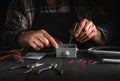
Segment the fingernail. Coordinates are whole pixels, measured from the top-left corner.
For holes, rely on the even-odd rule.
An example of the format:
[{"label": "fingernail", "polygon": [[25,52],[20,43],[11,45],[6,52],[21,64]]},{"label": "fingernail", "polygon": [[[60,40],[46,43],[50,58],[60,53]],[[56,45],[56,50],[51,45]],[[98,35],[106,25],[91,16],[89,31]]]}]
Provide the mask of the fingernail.
[{"label": "fingernail", "polygon": [[58,48],[58,44],[57,43],[56,48]]}]

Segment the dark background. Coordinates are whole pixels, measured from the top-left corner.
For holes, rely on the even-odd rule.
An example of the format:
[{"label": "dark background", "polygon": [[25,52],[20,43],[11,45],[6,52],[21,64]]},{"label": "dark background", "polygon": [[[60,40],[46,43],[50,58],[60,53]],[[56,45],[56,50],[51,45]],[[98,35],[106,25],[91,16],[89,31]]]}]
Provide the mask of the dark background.
[{"label": "dark background", "polygon": [[[88,0],[89,2],[95,5],[97,5],[103,8],[106,13],[112,22],[116,23],[117,21],[118,23],[118,14],[119,10],[118,5],[119,5],[118,0]],[[0,0],[0,23],[3,24],[4,22],[4,21],[6,14],[6,9],[7,9],[9,4],[11,0]]]},{"label": "dark background", "polygon": [[[113,24],[114,28],[118,31],[115,31],[119,33],[117,34],[120,34],[119,31],[120,31],[119,22],[119,15],[118,17],[119,13],[118,14],[119,10],[119,5],[118,0],[88,0],[89,2],[90,3],[95,5],[96,7],[96,5],[101,7],[101,9],[102,7],[104,11],[105,11],[108,18]],[[6,15],[6,12],[9,4],[11,0],[0,0],[0,30],[1,32],[1,28],[4,27],[4,23]],[[119,40],[120,35],[118,38]]]}]

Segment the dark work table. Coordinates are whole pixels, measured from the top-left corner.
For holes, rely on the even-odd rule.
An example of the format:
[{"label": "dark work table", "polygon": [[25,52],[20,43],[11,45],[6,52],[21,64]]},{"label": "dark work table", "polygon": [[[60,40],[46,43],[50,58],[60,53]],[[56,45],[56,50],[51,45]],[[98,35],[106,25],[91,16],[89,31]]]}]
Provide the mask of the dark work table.
[{"label": "dark work table", "polygon": [[[27,74],[20,74],[23,72],[27,70],[28,69],[22,69],[10,70],[8,69],[14,66],[18,66],[22,65],[31,64],[36,62],[35,60],[27,60],[25,59],[24,63],[19,63],[14,60],[8,59],[10,60],[6,60],[0,61],[0,81],[120,81],[120,64],[110,64],[102,63],[93,58],[92,56],[87,53],[82,53],[78,54],[76,59],[70,58],[55,58],[57,57],[53,54],[54,55],[48,55],[37,61],[37,62],[41,63],[44,63],[44,65],[39,67],[40,68],[32,69],[34,70]],[[63,71],[63,75],[58,75],[55,71],[51,70],[46,71],[42,72],[39,74],[37,74],[38,70],[45,67],[53,63],[59,64],[58,65],[58,69],[62,69]],[[78,62],[82,59],[86,60],[86,61],[90,60],[93,62],[86,62],[83,67],[79,66],[83,63],[82,62]],[[95,61],[97,61],[97,63],[95,64],[92,63]]]}]

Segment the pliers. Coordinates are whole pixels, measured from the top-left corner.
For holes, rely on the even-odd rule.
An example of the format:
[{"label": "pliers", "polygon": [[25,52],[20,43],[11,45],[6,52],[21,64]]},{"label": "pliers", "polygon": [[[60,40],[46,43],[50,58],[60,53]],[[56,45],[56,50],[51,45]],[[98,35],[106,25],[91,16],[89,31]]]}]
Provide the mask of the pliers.
[{"label": "pliers", "polygon": [[55,71],[55,73],[56,71],[58,75],[62,75],[63,74],[63,70],[61,70],[57,69],[58,64],[57,66],[57,64],[52,64],[47,67],[43,68],[38,71],[38,75],[39,74],[44,71],[51,70]]},{"label": "pliers", "polygon": [[18,69],[27,68],[28,70],[22,73],[25,74],[31,72],[33,69],[42,65],[44,65],[44,63],[35,63],[33,64],[21,66],[17,66],[10,68],[11,70]]}]

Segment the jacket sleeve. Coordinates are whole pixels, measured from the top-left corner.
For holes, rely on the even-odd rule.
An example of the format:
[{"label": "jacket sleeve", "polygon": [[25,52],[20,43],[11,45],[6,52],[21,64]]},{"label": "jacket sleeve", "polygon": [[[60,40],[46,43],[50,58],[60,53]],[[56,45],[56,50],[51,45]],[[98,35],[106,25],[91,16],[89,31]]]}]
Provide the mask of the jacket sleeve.
[{"label": "jacket sleeve", "polygon": [[1,44],[1,48],[4,49],[13,49],[20,48],[19,44],[18,43],[19,34],[24,31],[29,30],[30,26],[30,18],[31,18],[30,13],[28,18],[28,14],[25,13],[25,7],[23,1],[26,1],[24,0],[13,0],[10,4],[8,9],[7,16],[4,29],[1,34],[1,40],[0,38]]},{"label": "jacket sleeve", "polygon": [[88,14],[89,17],[88,18],[93,21],[93,22],[96,26],[101,32],[107,43],[106,45],[115,45],[116,41],[115,43],[116,39],[117,33],[115,29],[114,28],[113,24],[107,16],[107,14],[103,11],[104,10],[98,7],[94,7],[94,6],[90,8],[88,8],[88,12],[87,10]]},{"label": "jacket sleeve", "polygon": [[[86,18],[92,21],[101,32],[103,37],[104,37],[107,43],[106,45],[115,45],[116,37],[117,37],[117,33],[114,28],[113,24],[109,19],[107,16],[107,15],[103,9],[96,5],[95,6],[87,3],[88,2],[82,2],[84,3],[77,2],[76,4],[74,3],[76,6],[74,8],[77,15],[79,19]],[[89,47],[97,45],[97,42],[96,44],[94,40],[93,43],[91,39],[90,43],[93,45],[89,45],[91,46]],[[81,4],[78,4],[79,3]]]}]

